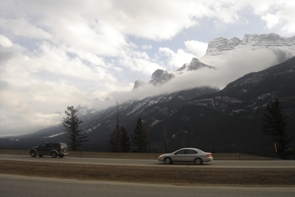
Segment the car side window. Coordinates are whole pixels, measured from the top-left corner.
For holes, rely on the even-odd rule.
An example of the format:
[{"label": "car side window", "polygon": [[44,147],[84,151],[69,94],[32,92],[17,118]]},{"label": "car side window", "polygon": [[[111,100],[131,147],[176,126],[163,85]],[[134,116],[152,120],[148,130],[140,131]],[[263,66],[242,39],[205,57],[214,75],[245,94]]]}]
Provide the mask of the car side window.
[{"label": "car side window", "polygon": [[45,148],[47,145],[47,143],[43,143],[39,146],[41,148]]},{"label": "car side window", "polygon": [[174,154],[185,154],[185,150],[179,150],[181,151],[178,151]]},{"label": "car side window", "polygon": [[197,154],[197,152],[193,150],[186,150],[186,154]]}]

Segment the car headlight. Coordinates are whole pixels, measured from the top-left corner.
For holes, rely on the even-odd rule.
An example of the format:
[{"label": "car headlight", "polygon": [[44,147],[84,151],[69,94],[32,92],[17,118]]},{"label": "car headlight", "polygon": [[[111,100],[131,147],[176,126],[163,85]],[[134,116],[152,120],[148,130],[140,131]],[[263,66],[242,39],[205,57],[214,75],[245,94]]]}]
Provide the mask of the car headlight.
[{"label": "car headlight", "polygon": [[163,157],[163,155],[161,155],[158,157],[159,159]]}]

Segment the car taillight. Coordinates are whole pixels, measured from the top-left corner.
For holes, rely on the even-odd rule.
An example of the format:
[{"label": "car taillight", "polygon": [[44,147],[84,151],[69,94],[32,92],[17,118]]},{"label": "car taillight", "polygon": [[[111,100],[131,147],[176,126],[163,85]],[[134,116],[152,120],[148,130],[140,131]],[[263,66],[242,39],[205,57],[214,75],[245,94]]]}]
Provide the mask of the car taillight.
[{"label": "car taillight", "polygon": [[210,157],[212,155],[209,153],[205,155],[208,157]]},{"label": "car taillight", "polygon": [[60,149],[60,153],[62,153],[62,149]]}]

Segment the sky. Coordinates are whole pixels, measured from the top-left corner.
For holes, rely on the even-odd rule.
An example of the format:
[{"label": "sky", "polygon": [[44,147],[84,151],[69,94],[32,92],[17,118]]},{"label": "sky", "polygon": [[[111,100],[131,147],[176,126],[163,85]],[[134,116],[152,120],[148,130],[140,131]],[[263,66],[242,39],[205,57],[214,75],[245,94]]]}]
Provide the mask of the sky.
[{"label": "sky", "polygon": [[[193,57],[200,58],[205,54],[209,42],[218,37],[224,37],[229,39],[235,37],[242,39],[245,34],[260,34],[275,33],[284,37],[295,36],[295,1],[285,0],[150,0],[65,0],[61,1],[53,0],[48,1],[38,0],[15,1],[0,0],[0,133],[0,137],[31,133],[53,125],[60,124],[67,106],[75,106],[82,105],[98,109],[115,104],[118,99],[122,102],[128,98],[136,80],[149,81],[153,72],[158,69],[173,71],[180,67],[185,63],[189,63]],[[112,96],[114,100],[108,103],[103,101],[107,96]],[[220,82],[216,87],[227,85]]]}]

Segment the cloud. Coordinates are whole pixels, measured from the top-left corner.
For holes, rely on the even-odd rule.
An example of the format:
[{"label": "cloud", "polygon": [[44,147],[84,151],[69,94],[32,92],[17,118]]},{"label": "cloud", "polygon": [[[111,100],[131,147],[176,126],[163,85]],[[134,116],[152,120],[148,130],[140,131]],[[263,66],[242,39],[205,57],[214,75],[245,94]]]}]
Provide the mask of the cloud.
[{"label": "cloud", "polygon": [[147,49],[151,49],[152,47],[152,45],[142,45],[142,49],[146,50]]},{"label": "cloud", "polygon": [[205,43],[194,40],[192,40],[184,42],[185,45],[187,50],[190,52],[191,52],[198,58],[199,58],[205,55],[206,51],[208,47],[208,43]]},{"label": "cloud", "polygon": [[28,38],[41,39],[48,39],[46,40],[52,39],[52,37],[49,33],[38,27],[34,25],[33,25],[25,19],[24,18],[16,19],[6,19],[0,18],[0,26],[5,27],[6,30],[10,31],[14,35]]},{"label": "cloud", "polygon": [[270,29],[274,27],[278,24],[279,20],[277,16],[272,14],[265,14],[267,15],[263,15],[261,18],[267,22],[267,28],[268,28]]},{"label": "cloud", "polygon": [[215,88],[222,89],[229,83],[251,72],[258,72],[278,63],[278,60],[272,50],[266,49],[260,49],[253,51],[245,49],[241,53],[237,54],[232,53],[227,56],[225,61],[216,69],[210,69],[206,68],[198,70],[185,73],[173,79],[166,83],[156,87],[149,84],[145,84],[144,87],[136,89],[131,92],[114,92],[110,95],[121,103],[130,100],[140,100],[145,98],[149,96],[154,96],[162,94],[168,94],[177,91],[199,87],[209,86]]},{"label": "cloud", "polygon": [[187,63],[191,61],[192,57],[196,56],[195,55],[191,53],[186,52],[184,49],[178,49],[176,53],[172,50],[168,48],[159,48],[159,52],[158,57],[159,58],[164,56],[167,60],[165,61],[166,69],[167,67],[169,71],[173,71],[177,69],[183,65],[185,63]]},{"label": "cloud", "polygon": [[13,46],[13,43],[6,37],[0,34],[0,45],[4,47],[9,47]]},{"label": "cloud", "polygon": [[285,34],[283,35],[289,36],[295,33],[295,22],[294,20],[295,14],[293,10],[295,9],[295,4],[293,1],[283,0],[279,1],[275,0],[263,0],[259,1],[251,0],[246,2],[241,3],[241,7],[251,6],[253,10],[255,15],[260,16],[261,16],[262,21],[263,19],[266,23],[267,28],[275,30],[275,28],[279,25],[283,26],[281,27],[283,28],[278,29],[278,33],[281,34]]},{"label": "cloud", "polygon": [[[230,67],[235,64],[235,57],[228,64],[229,68],[219,67],[223,77],[219,78],[214,72],[205,70],[176,79],[156,90],[152,86],[147,88],[147,92],[129,93],[136,79],[149,80],[152,73],[157,69],[172,71],[191,61],[193,57],[201,58],[210,39],[222,36],[227,36],[226,33],[239,34],[239,23],[245,24],[245,30],[253,17],[260,19],[266,26],[260,28],[284,35],[291,35],[295,33],[294,8],[294,2],[290,1],[263,0],[259,1],[255,0],[244,1],[232,0],[209,1],[205,0],[196,1],[192,0],[160,0],[154,1],[136,0],[110,0],[92,1],[88,0],[40,1],[36,0],[18,1],[10,1],[0,0],[1,5],[0,20],[0,90],[2,97],[0,101],[0,123],[1,133],[8,133],[32,131],[53,124],[58,124],[61,118],[54,113],[58,111],[62,111],[69,105],[76,105],[81,104],[98,108],[107,105],[98,100],[103,100],[109,93],[113,92],[126,100],[130,98],[140,98],[152,92],[153,95],[189,87],[213,81],[215,86],[222,87],[227,81],[248,71],[247,67]],[[192,36],[184,38],[180,35],[189,35],[187,31],[194,31]],[[205,30],[211,29],[207,36],[203,36]],[[242,33],[252,33],[253,29],[247,30],[251,31]],[[135,41],[131,42],[131,36]],[[18,124],[12,124],[17,120]],[[265,63],[269,63],[268,58]],[[262,61],[259,65],[264,65]]]}]

